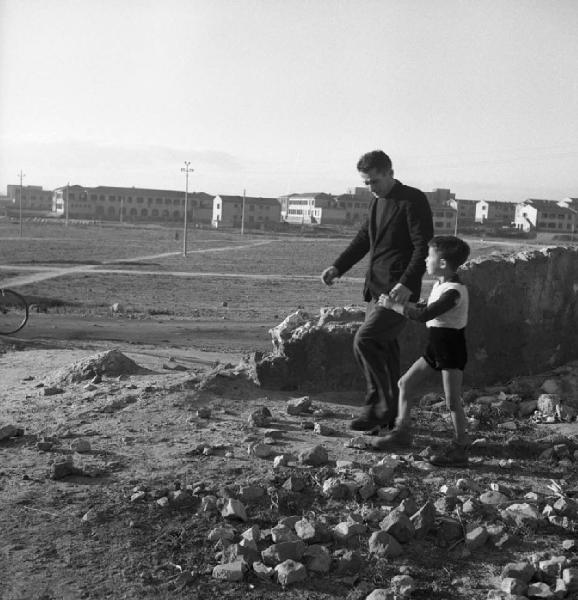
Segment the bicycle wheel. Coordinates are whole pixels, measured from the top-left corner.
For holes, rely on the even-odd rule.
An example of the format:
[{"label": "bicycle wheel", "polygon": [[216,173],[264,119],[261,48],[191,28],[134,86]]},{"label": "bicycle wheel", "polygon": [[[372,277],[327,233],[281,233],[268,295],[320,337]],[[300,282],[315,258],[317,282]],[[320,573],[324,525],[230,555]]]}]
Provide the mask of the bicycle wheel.
[{"label": "bicycle wheel", "polygon": [[0,334],[12,334],[20,330],[27,322],[29,314],[28,305],[25,299],[20,294],[8,289],[0,289]]}]

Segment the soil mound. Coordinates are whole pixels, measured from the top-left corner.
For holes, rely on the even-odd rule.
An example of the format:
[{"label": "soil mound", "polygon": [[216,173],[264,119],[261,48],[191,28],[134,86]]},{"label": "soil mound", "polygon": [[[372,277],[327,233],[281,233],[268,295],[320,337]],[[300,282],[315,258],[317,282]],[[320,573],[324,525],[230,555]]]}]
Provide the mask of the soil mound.
[{"label": "soil mound", "polygon": [[101,376],[116,377],[120,375],[130,375],[151,373],[150,371],[140,366],[131,359],[118,350],[110,350],[88,357],[57,370],[54,374],[49,377],[51,383],[55,384],[76,383],[91,379],[97,375]]}]

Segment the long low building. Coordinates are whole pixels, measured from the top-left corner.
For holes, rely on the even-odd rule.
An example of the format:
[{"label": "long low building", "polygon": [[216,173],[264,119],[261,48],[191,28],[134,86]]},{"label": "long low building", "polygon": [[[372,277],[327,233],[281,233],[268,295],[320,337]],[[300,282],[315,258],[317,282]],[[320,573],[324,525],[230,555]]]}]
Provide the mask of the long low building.
[{"label": "long low building", "polygon": [[[77,219],[100,219],[123,221],[182,221],[184,216],[185,192],[179,191],[101,186],[93,187],[71,185],[55,188],[52,198],[52,212],[57,215]],[[191,224],[210,224],[213,210],[213,196],[205,193],[188,193],[188,217]]]},{"label": "long low building", "polygon": [[220,195],[213,198],[211,225],[216,228],[239,228],[243,225],[249,228],[267,228],[279,223],[281,219],[281,207],[279,201],[275,198],[248,197],[238,196]]}]

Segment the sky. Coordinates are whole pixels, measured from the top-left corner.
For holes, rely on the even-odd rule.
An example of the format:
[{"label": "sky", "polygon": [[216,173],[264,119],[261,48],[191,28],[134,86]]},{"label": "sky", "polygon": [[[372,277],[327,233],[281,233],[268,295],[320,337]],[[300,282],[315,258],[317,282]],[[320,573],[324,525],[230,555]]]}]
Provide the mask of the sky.
[{"label": "sky", "polygon": [[556,199],[578,195],[578,2],[571,0],[220,0],[0,0],[0,194],[24,172],[23,183],[51,189],[65,184],[127,186],[180,190],[185,188],[184,161],[190,161],[189,191],[274,197],[293,192],[343,193],[362,183],[354,165],[364,152],[380,148],[392,157],[396,179],[425,191],[449,187],[459,198],[520,201],[530,197]]}]

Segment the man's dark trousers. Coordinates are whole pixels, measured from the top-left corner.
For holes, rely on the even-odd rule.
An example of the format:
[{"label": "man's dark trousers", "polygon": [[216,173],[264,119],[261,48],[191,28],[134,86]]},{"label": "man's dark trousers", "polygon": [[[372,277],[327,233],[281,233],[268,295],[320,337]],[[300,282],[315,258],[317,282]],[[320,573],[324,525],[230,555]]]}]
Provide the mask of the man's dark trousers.
[{"label": "man's dark trousers", "polygon": [[406,319],[394,311],[378,306],[375,300],[371,300],[367,306],[364,323],[358,330],[354,338],[354,354],[366,380],[366,410],[374,415],[387,426],[393,428],[398,412],[398,381],[400,377],[400,350],[397,338],[406,324]]}]

